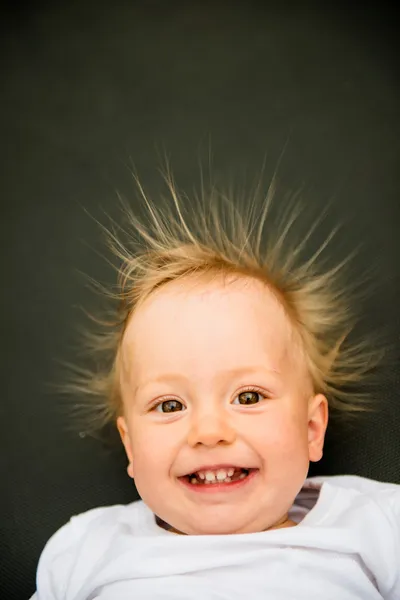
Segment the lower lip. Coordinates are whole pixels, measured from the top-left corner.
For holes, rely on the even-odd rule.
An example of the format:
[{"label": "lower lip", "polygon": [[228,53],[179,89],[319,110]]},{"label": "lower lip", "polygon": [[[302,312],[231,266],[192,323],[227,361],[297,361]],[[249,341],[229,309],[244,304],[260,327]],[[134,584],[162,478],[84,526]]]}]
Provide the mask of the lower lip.
[{"label": "lower lip", "polygon": [[193,484],[189,482],[186,478],[179,478],[179,481],[187,488],[192,491],[196,493],[210,494],[220,492],[227,492],[236,490],[247,485],[258,473],[258,469],[252,469],[246,477],[242,479],[239,479],[233,482],[223,483],[197,484]]}]

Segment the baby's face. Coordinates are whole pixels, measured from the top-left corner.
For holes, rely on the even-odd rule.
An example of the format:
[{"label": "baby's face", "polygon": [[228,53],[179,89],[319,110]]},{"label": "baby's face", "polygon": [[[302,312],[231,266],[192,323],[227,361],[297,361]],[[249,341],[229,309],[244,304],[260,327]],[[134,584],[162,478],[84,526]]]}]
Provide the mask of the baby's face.
[{"label": "baby's face", "polygon": [[117,421],[130,463],[129,471],[142,498],[153,512],[176,529],[187,534],[224,534],[254,532],[276,527],[285,522],[287,513],[307,474],[309,460],[320,460],[327,419],[327,403],[323,395],[314,396],[301,353],[293,338],[291,327],[281,306],[269,290],[258,281],[241,279],[224,285],[221,281],[194,285],[190,282],[167,284],[145,301],[131,318],[123,340],[121,356],[121,385],[125,414]]}]

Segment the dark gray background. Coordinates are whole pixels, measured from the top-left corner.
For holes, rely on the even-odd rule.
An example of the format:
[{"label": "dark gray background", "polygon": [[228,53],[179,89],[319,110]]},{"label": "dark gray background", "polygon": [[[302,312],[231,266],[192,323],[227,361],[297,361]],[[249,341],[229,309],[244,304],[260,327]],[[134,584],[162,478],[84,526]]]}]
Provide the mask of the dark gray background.
[{"label": "dark gray background", "polygon": [[[256,175],[265,155],[268,177],[286,146],[280,170],[280,185],[284,191],[305,184],[307,202],[318,212],[333,195],[332,226],[336,217],[349,219],[340,251],[362,240],[368,246],[359,263],[360,269],[379,259],[376,288],[365,308],[365,326],[385,326],[395,346],[395,361],[399,356],[399,188],[399,85],[395,11],[383,2],[350,9],[329,1],[315,5],[300,3],[215,2],[120,2],[10,3],[3,5],[1,23],[1,362],[1,465],[0,598],[27,598],[33,592],[36,563],[47,538],[73,514],[97,505],[131,501],[135,495],[126,475],[122,452],[68,430],[68,420],[59,399],[45,387],[59,376],[56,359],[74,359],[74,331],[83,322],[79,306],[94,307],[97,301],[89,292],[78,270],[106,282],[112,280],[112,271],[97,254],[102,245],[99,229],[83,208],[104,222],[103,209],[116,216],[116,189],[135,200],[129,166],[133,163],[150,190],[158,190],[159,152],[167,152],[180,185],[189,190],[198,179],[198,159],[206,160],[210,139],[215,173],[221,180]],[[328,438],[326,455],[318,470],[325,473],[347,472],[400,482],[398,367],[391,365],[377,394],[383,411],[361,422],[351,433],[333,428]]]}]

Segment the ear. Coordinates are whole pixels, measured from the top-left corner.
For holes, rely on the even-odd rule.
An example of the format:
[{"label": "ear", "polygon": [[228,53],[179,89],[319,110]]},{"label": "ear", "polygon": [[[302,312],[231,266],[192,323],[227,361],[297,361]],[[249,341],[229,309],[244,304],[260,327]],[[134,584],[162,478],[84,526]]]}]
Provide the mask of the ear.
[{"label": "ear", "polygon": [[133,468],[133,458],[132,451],[131,442],[127,425],[125,417],[121,416],[117,418],[117,427],[128,458],[128,465],[127,469],[128,475],[132,478],[134,477]]},{"label": "ear", "polygon": [[322,458],[325,434],[328,422],[328,402],[325,396],[321,394],[318,394],[309,400],[308,418],[308,437],[309,461],[316,462]]}]

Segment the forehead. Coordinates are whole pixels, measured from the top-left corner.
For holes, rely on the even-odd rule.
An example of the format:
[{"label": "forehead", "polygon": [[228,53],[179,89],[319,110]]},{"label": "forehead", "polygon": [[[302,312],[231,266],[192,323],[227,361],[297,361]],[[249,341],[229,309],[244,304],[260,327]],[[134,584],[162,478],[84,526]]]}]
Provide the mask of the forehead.
[{"label": "forehead", "polygon": [[244,365],[263,364],[266,368],[280,372],[291,369],[299,356],[299,346],[294,342],[293,330],[285,311],[277,298],[266,285],[259,281],[247,278],[242,278],[229,281],[216,280],[205,282],[181,281],[167,284],[154,293],[133,314],[126,329],[121,350],[122,368],[139,379],[143,375],[158,376],[160,371],[183,370],[190,375],[209,377],[223,364],[225,370],[239,368]]}]

